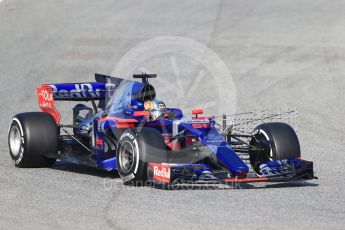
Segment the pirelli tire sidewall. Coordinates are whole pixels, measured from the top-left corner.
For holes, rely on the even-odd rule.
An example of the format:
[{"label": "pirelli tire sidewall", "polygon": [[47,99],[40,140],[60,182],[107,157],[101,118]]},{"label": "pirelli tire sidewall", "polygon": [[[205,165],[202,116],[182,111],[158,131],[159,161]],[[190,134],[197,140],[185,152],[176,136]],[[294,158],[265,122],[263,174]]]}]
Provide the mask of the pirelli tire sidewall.
[{"label": "pirelli tire sidewall", "polygon": [[[58,150],[58,129],[56,124],[52,116],[46,113],[42,112],[31,112],[27,113],[23,113],[15,115],[12,120],[10,126],[8,136],[8,142],[10,155],[16,167],[30,168],[37,167],[48,167],[55,163],[56,159],[53,159],[45,157],[46,154],[56,154]],[[11,143],[11,132],[14,128],[20,132],[21,145],[20,143],[20,151],[15,153],[12,152]]]},{"label": "pirelli tire sidewall", "polygon": [[[165,143],[163,138],[160,132],[152,128],[143,127],[135,130],[127,129],[121,136],[119,140],[116,155],[116,160],[118,172],[125,184],[130,185],[140,186],[145,184],[147,180],[147,169],[148,163],[164,163],[168,162],[168,155]],[[120,153],[125,145],[131,150],[133,151],[134,162],[129,171],[124,169],[121,165],[121,158]]]},{"label": "pirelli tire sidewall", "polygon": [[[119,140],[116,155],[116,161],[119,174],[125,184],[130,185],[135,185],[139,183],[145,182],[145,177],[146,173],[144,173],[144,169],[146,169],[147,163],[142,160],[142,152],[140,148],[137,134],[134,133],[133,130],[127,129],[121,136]],[[133,164],[131,166],[129,170],[122,167],[121,152],[125,149],[132,151],[133,160]]]},{"label": "pirelli tire sidewall", "polygon": [[296,133],[293,128],[289,125],[285,123],[277,122],[270,123],[266,123],[262,124],[255,128],[254,133],[262,134],[266,140],[270,142],[270,151],[269,155],[272,160],[279,160],[286,159],[292,157],[297,158],[301,156],[300,144]]}]

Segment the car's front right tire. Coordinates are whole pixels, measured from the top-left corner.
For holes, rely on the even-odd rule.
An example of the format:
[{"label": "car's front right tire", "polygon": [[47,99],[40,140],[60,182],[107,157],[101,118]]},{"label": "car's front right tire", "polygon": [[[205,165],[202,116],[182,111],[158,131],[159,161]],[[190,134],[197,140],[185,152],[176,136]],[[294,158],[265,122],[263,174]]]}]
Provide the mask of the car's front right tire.
[{"label": "car's front right tire", "polygon": [[165,144],[162,136],[160,132],[152,128],[144,128],[146,127],[135,130],[128,129],[122,134],[119,140],[117,149],[116,154],[116,160],[118,172],[124,183],[124,184],[129,185],[139,186],[144,185],[147,180],[147,167],[148,163],[160,163],[167,162],[167,153]]}]

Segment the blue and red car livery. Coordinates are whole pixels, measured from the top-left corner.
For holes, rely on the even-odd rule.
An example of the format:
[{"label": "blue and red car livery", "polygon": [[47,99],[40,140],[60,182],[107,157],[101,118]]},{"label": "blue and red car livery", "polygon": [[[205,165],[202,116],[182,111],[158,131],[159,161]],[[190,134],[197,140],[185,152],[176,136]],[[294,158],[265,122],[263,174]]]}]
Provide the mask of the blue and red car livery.
[{"label": "blue and red car livery", "polygon": [[[116,169],[125,183],[164,183],[210,181],[222,183],[245,182],[281,181],[306,179],[314,179],[313,163],[300,159],[300,148],[296,134],[289,125],[282,123],[266,123],[259,126],[250,134],[234,134],[219,125],[214,117],[203,116],[203,109],[194,109],[191,117],[186,117],[180,109],[167,107],[163,102],[157,99],[155,90],[148,80],[157,76],[152,74],[133,75],[142,82],[127,80],[120,78],[96,74],[96,82],[78,83],[44,84],[37,89],[39,106],[43,112],[39,113],[24,113],[16,115],[12,121],[9,136],[9,147],[12,158],[18,167],[49,166],[57,160],[68,160],[110,171]],[[90,106],[83,104],[76,104],[73,109],[73,121],[69,125],[61,124],[61,116],[55,106],[58,101],[92,102]],[[27,134],[28,128],[32,132],[37,132],[37,139],[41,135],[35,128],[34,122],[38,128],[43,126],[53,135],[41,149],[36,144],[37,140]]]}]

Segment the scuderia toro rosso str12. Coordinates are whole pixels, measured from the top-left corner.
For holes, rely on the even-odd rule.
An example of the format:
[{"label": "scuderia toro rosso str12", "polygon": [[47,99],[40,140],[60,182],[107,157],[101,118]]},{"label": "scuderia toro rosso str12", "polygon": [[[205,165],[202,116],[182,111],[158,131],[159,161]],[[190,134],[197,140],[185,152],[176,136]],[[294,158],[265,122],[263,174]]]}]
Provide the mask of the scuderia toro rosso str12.
[{"label": "scuderia toro rosso str12", "polygon": [[[187,117],[180,109],[169,107],[161,100],[157,99],[155,89],[149,82],[149,78],[155,78],[156,74],[144,74],[134,75],[134,79],[141,79],[141,81],[129,81],[121,78],[95,74],[95,82],[79,83],[44,84],[37,89],[38,101],[42,112],[19,113],[13,117],[8,136],[9,151],[16,167],[49,167],[57,160],[71,160],[76,163],[90,166],[108,171],[116,170],[125,184],[143,184],[147,182],[160,184],[206,182],[226,183],[241,182],[276,182],[314,179],[313,163],[302,159],[299,141],[293,128],[286,123],[274,122],[260,124],[250,133],[235,134],[228,128],[217,123],[215,117],[203,116],[203,109],[193,109],[191,117]],[[57,101],[75,101],[76,105],[72,108],[73,122],[67,125],[61,124],[61,117],[55,106]],[[90,102],[90,106],[80,102]]]}]

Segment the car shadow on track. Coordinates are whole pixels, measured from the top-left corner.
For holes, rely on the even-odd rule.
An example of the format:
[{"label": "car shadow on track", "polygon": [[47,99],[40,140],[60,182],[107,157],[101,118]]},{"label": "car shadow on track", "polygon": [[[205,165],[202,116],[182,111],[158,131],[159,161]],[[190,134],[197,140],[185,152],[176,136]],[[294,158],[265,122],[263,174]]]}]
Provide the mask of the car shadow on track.
[{"label": "car shadow on track", "polygon": [[[216,183],[194,184],[190,183],[186,184],[174,184],[168,185],[156,184],[152,184],[145,186],[154,189],[173,191],[190,190],[217,190],[240,189],[261,189],[284,188],[307,187],[317,187],[319,184],[309,181],[290,181],[292,182],[269,183],[265,182],[259,183],[236,183],[224,184]],[[80,174],[88,175],[102,178],[119,179],[120,177],[116,171],[106,171],[97,169],[90,166],[80,165],[74,163],[62,161],[57,161],[50,169],[63,171]],[[132,187],[129,184],[128,187]]]},{"label": "car shadow on track", "polygon": [[238,189],[236,190],[243,189],[260,189],[285,188],[308,187],[317,187],[318,185],[319,184],[305,181],[294,181],[292,182],[269,183],[248,183],[226,184],[181,184],[163,185],[159,184],[155,185],[153,185],[150,187],[157,189],[173,191],[188,190],[217,190]]},{"label": "car shadow on track", "polygon": [[51,168],[51,169],[56,170],[65,171],[73,173],[82,174],[98,177],[103,178],[115,178],[113,179],[120,178],[120,177],[117,172],[118,171],[106,171],[91,167],[92,166],[80,165],[74,163],[62,161],[57,161]]}]

